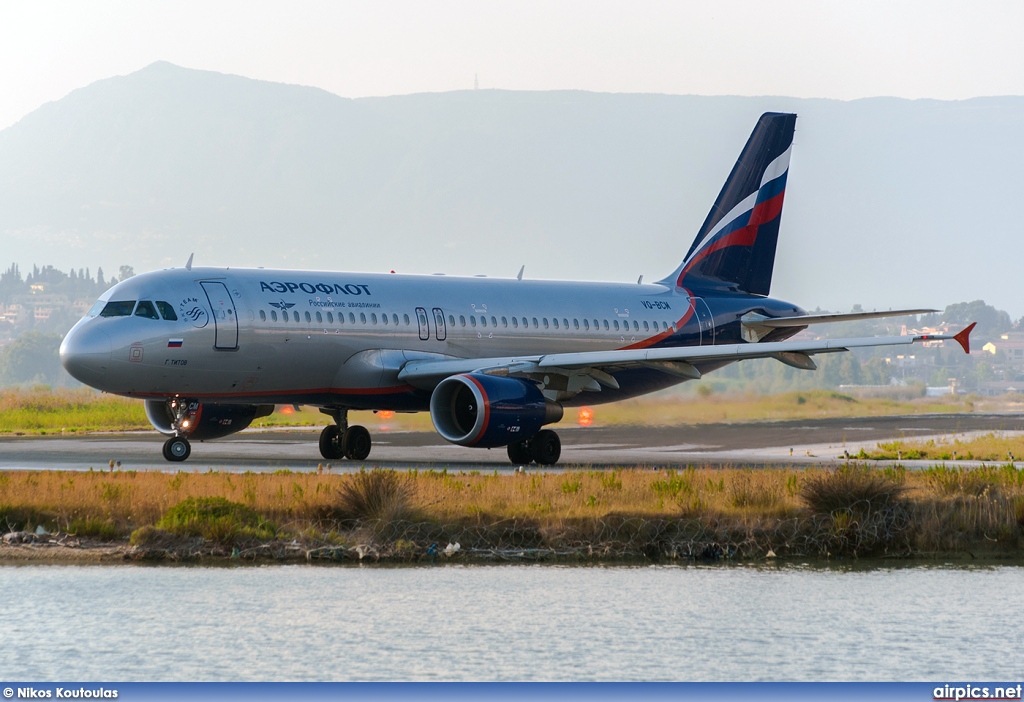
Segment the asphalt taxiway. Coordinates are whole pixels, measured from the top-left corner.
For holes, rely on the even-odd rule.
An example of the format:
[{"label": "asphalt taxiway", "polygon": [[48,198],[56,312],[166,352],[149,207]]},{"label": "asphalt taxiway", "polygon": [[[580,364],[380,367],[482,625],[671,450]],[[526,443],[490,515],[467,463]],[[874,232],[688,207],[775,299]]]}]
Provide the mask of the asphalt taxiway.
[{"label": "asphalt taxiway", "polygon": [[[557,426],[564,450],[557,468],[637,466],[657,467],[716,466],[743,466],[764,467],[845,462],[847,454],[855,457],[862,447],[870,452],[879,442],[896,439],[957,438],[988,432],[1024,433],[1024,416],[1013,414],[939,414],[887,417],[850,418],[656,427],[591,427]],[[377,467],[401,469],[514,470],[503,448],[488,450],[462,448],[448,443],[432,432],[375,431],[373,450],[366,462],[326,461],[317,452],[318,427],[282,430],[249,430],[212,442],[194,442],[190,460],[176,465],[161,458],[162,436],[154,432],[60,436],[0,436],[0,470],[32,469],[59,470],[109,469],[111,463],[122,470],[203,471],[263,472],[285,469],[307,471],[329,463],[334,471]],[[934,460],[917,463],[930,466]]]}]

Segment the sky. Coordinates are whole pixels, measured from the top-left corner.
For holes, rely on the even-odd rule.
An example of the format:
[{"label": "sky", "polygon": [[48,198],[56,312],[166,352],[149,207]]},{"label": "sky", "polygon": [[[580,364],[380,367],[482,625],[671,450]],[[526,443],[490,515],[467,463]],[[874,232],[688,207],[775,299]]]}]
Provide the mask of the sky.
[{"label": "sky", "polygon": [[295,2],[180,0],[173,2],[4,0],[0,5],[0,130],[11,125],[39,106],[102,78],[131,73],[157,60],[265,80],[315,86],[348,98],[468,89],[474,87],[519,90],[581,89],[590,91],[717,95],[772,95],[850,99],[878,96],[949,99],[1024,93],[1024,42],[1020,41],[1024,3],[947,0],[808,2],[789,0],[719,2],[574,0],[460,1]]}]

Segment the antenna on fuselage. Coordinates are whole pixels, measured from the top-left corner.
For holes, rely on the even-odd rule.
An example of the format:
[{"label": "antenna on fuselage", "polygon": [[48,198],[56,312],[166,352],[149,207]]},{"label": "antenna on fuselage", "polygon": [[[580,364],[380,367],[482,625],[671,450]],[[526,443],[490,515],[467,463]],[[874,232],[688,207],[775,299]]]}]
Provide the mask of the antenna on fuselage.
[{"label": "antenna on fuselage", "polygon": [[194,257],[194,253],[195,252],[191,253],[185,265],[185,269],[190,271],[192,267],[193,257]]},{"label": "antenna on fuselage", "polygon": [[517,275],[517,280],[522,280],[525,269],[525,264],[523,264],[520,269],[520,270]]},{"label": "antenna on fuselage", "polygon": [[638,279],[637,282],[638,285],[642,284],[643,279],[643,275],[641,274]]}]

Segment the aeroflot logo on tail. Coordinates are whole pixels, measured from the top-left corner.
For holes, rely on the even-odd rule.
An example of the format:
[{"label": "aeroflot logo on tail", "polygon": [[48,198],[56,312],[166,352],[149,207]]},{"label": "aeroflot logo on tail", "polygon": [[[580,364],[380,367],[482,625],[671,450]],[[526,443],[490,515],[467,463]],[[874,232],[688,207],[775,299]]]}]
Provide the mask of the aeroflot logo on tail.
[{"label": "aeroflot logo on tail", "polygon": [[364,295],[371,295],[367,284],[349,284],[343,285],[339,284],[319,283],[315,284],[306,282],[301,283],[272,281],[268,282],[260,281],[261,291],[266,291],[278,293],[292,293],[299,291],[309,294],[317,292],[325,294]]}]

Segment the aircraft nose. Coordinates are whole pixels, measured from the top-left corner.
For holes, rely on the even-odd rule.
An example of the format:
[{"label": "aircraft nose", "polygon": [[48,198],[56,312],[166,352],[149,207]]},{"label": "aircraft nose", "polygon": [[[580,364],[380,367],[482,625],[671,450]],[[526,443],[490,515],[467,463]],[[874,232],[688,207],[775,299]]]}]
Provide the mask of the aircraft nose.
[{"label": "aircraft nose", "polygon": [[66,336],[61,344],[59,352],[61,363],[69,374],[78,380],[88,385],[93,385],[104,376],[110,363],[112,346],[110,336],[100,329],[86,325],[74,328]]}]

